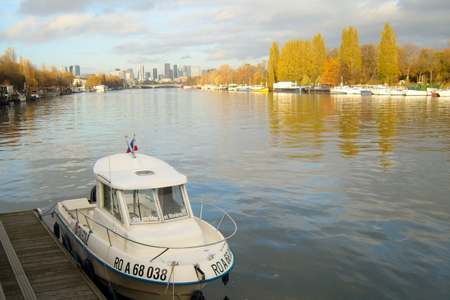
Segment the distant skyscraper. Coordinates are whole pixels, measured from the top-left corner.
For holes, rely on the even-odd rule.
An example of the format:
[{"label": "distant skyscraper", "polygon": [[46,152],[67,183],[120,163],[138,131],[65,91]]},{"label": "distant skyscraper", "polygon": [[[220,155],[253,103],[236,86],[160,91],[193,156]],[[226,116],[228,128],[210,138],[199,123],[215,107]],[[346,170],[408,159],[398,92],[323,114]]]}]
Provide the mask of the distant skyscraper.
[{"label": "distant skyscraper", "polygon": [[144,82],[145,80],[145,78],[144,65],[138,65],[138,81],[140,82]]},{"label": "distant skyscraper", "polygon": [[153,80],[156,80],[154,81],[158,80],[158,75],[157,68],[153,68]]},{"label": "distant skyscraper", "polygon": [[80,70],[80,66],[79,65],[75,65],[74,68],[74,73],[72,73],[76,76],[80,76],[81,74]]},{"label": "distant skyscraper", "polygon": [[74,74],[74,66],[72,65],[70,66],[69,67],[69,72],[73,74]]},{"label": "distant skyscraper", "polygon": [[173,66],[173,78],[178,78],[179,76],[178,67],[175,63]]},{"label": "distant skyscraper", "polygon": [[171,76],[171,68],[169,63],[165,63],[164,68],[164,77],[167,78],[171,78],[169,79],[173,78]]},{"label": "distant skyscraper", "polygon": [[186,65],[184,66],[183,67],[183,76],[189,77],[193,76],[191,74],[191,66]]}]

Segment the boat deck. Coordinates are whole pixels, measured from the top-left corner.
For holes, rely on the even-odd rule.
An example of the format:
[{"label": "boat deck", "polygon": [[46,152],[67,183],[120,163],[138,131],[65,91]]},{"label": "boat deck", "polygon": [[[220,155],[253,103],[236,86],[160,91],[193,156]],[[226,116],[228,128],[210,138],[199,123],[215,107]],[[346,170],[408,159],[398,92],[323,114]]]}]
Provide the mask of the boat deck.
[{"label": "boat deck", "polygon": [[106,299],[103,295],[89,278],[83,272],[68,253],[64,250],[34,211],[23,211],[14,213],[0,214],[0,299],[72,299]]}]

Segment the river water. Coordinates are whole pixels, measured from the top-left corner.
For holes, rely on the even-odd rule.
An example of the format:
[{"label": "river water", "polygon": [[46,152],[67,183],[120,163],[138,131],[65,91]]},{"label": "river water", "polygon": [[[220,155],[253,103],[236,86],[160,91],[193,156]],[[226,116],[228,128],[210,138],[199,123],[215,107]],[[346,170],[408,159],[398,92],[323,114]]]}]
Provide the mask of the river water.
[{"label": "river water", "polygon": [[163,159],[188,176],[191,200],[208,202],[226,208],[239,224],[238,234],[230,242],[236,258],[236,264],[227,287],[218,282],[210,284],[205,290],[206,299],[310,299],[450,299],[450,100],[443,99],[330,96],[267,95],[171,89],[127,90],[102,94],[78,94],[0,108],[0,212],[47,206],[55,201],[86,196],[94,182],[92,167],[97,158],[126,150],[125,135],[135,131],[141,151]]}]

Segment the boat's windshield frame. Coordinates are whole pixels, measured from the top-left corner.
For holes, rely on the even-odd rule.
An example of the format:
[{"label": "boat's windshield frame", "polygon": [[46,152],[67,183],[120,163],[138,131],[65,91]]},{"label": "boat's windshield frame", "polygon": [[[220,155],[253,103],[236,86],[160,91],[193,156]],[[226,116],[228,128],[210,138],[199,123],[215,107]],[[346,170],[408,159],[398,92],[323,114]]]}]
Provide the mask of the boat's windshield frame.
[{"label": "boat's windshield frame", "polygon": [[[172,186],[151,189],[137,190],[117,190],[119,197],[123,204],[123,209],[125,209],[124,215],[127,217],[129,225],[140,225],[160,223],[167,222],[178,221],[184,219],[191,218],[192,214],[191,208],[189,204],[189,200],[185,183],[180,185]],[[158,220],[149,220],[136,222],[132,222],[129,209],[126,201],[124,193],[134,192],[136,191],[151,191],[155,203],[158,216]],[[186,214],[182,216],[177,217],[168,219],[164,218],[164,214],[163,210],[161,206],[161,202],[158,193],[159,189],[168,188],[173,188],[175,187],[179,187],[181,192],[184,207]]]}]

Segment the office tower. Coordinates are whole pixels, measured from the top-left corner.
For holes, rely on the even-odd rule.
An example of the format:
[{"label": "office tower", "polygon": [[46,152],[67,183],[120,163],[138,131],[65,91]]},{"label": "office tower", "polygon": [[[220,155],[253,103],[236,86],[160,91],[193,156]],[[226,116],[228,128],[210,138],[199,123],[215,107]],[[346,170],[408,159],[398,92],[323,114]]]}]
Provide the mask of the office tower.
[{"label": "office tower", "polygon": [[144,65],[138,65],[138,81],[140,82],[144,82],[145,80],[145,78]]},{"label": "office tower", "polygon": [[187,65],[183,66],[183,76],[189,77],[193,76],[191,74],[191,66]]},{"label": "office tower", "polygon": [[158,75],[157,68],[153,68],[153,80],[156,80],[154,81],[158,80]]},{"label": "office tower", "polygon": [[80,70],[80,66],[79,65],[75,65],[74,68],[74,73],[72,73],[76,76],[80,76],[81,74]]},{"label": "office tower", "polygon": [[175,64],[174,63],[173,70],[173,78],[177,78],[179,77],[178,70],[178,66]]},{"label": "office tower", "polygon": [[173,78],[171,76],[171,70],[170,65],[169,63],[165,63],[164,68],[164,77],[167,78],[171,78],[169,79]]}]

